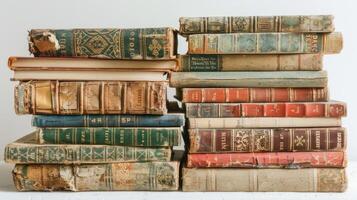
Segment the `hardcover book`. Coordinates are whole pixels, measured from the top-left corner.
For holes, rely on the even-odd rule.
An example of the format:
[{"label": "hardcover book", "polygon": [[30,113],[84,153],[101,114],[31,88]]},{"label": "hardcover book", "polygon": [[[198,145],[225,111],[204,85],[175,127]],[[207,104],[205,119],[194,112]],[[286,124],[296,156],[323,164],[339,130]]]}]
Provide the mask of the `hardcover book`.
[{"label": "hardcover book", "polygon": [[245,87],[272,88],[270,87],[279,88],[293,87],[300,88],[320,88],[327,87],[327,71],[290,71],[268,72],[246,72],[218,72],[214,73],[210,72],[173,72],[170,76],[170,86],[176,88],[218,88],[241,87]]},{"label": "hardcover book", "polygon": [[39,115],[34,115],[32,118],[32,125],[36,127],[180,127],[184,125],[185,118],[183,113],[170,113],[165,115],[101,115]]},{"label": "hardcover book", "polygon": [[188,36],[188,54],[292,54],[309,53],[337,54],[342,50],[343,44],[342,34],[339,31],[327,34],[321,33],[239,33],[217,34],[197,34]]},{"label": "hardcover book", "polygon": [[240,16],[196,17],[182,17],[179,19],[180,25],[180,34],[184,35],[204,33],[221,33],[260,32],[294,32],[298,33],[305,32],[333,32],[334,30],[333,15],[303,15],[297,16],[291,15],[293,16]]},{"label": "hardcover book", "polygon": [[342,192],[346,190],[347,186],[347,179],[345,169],[337,168],[317,168],[295,169],[223,169],[198,169],[184,168],[182,177],[183,179],[182,191],[191,192]]},{"label": "hardcover book", "polygon": [[332,128],[328,127],[320,128],[280,128],[270,129],[266,128],[236,129],[225,129],[221,128],[213,129],[189,129],[190,145],[189,153],[210,153],[241,152],[288,152],[311,151],[344,151],[346,148],[346,136],[345,129],[341,127],[336,127]]},{"label": "hardcover book", "polygon": [[156,127],[146,128],[136,128],[102,127],[89,128],[81,127],[75,128],[41,128],[37,130],[38,143],[43,144],[88,144],[131,146],[154,147],[167,147],[180,145],[182,128],[178,127],[172,127],[160,128]]},{"label": "hardcover book", "polygon": [[6,163],[21,164],[75,164],[98,163],[108,163],[131,162],[163,161],[170,161],[171,157],[171,148],[151,148],[122,146],[104,145],[69,145],[47,144],[38,144],[38,139],[36,133],[34,132],[6,146],[4,159]]},{"label": "hardcover book", "polygon": [[15,109],[17,114],[57,114],[62,115],[77,114],[167,114],[166,101],[166,96],[167,82],[159,82],[143,81],[135,82],[113,81],[88,81],[78,82],[56,81],[31,81],[27,82],[20,82],[15,88]]},{"label": "hardcover book", "polygon": [[34,29],[29,32],[29,50],[34,56],[75,57],[92,57],[114,59],[150,60],[160,60],[175,59],[176,49],[176,33],[170,28],[146,28],[142,29],[68,29],[66,30]]},{"label": "hardcover book", "polygon": [[144,190],[151,191],[155,191],[178,190],[179,186],[179,162],[146,162],[144,163],[126,163],[79,165],[48,165],[32,164],[16,165],[13,171],[13,178],[17,190],[22,191],[106,191],[125,190],[140,191]]},{"label": "hardcover book", "polygon": [[346,167],[347,161],[346,152],[280,152],[268,153],[231,153],[217,154],[213,153],[207,154],[188,154],[187,163],[186,167],[191,168],[260,168],[282,168],[289,169],[312,168],[342,168]]},{"label": "hardcover book", "polygon": [[347,107],[344,102],[332,101],[327,102],[301,102],[291,103],[287,102],[277,103],[185,103],[186,111],[186,118],[217,118],[240,117],[326,117],[337,118],[346,116],[347,112]]},{"label": "hardcover book", "polygon": [[307,118],[295,117],[246,117],[248,118],[242,117],[237,118],[232,117],[228,118],[188,118],[188,127],[193,129],[194,128],[204,128],[202,129],[211,128],[282,128],[289,127],[293,128],[316,127],[339,127],[342,125],[341,118],[311,117]]},{"label": "hardcover book", "polygon": [[182,102],[187,103],[226,103],[265,102],[319,102],[328,101],[329,97],[327,88],[182,88]]},{"label": "hardcover book", "polygon": [[323,64],[322,60],[323,56],[322,54],[271,54],[257,55],[249,54],[239,55],[241,54],[230,55],[226,54],[224,55],[192,54],[190,55],[181,55],[178,59],[179,63],[179,67],[178,71],[189,72],[199,72],[238,71],[317,71],[322,70]]}]

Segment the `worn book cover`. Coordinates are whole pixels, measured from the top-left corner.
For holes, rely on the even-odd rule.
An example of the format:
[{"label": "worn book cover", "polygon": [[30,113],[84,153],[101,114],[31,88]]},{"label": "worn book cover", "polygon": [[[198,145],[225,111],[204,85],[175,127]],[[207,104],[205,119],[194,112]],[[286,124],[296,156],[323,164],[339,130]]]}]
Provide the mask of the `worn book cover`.
[{"label": "worn book cover", "polygon": [[192,192],[342,192],[346,190],[347,186],[347,180],[346,173],[344,168],[317,168],[295,169],[231,169],[227,168],[215,169],[206,169],[184,168],[182,177],[183,179],[183,191]]},{"label": "worn book cover", "polygon": [[179,186],[179,162],[151,162],[139,163],[134,163],[97,164],[67,165],[63,165],[17,164],[13,170],[13,178],[17,191],[113,191],[117,190],[136,191],[157,191],[178,190]]},{"label": "worn book cover", "polygon": [[236,33],[245,32],[249,33],[260,32],[294,32],[298,33],[305,32],[334,32],[334,17],[331,15],[287,15],[285,16],[219,16],[197,17],[180,17],[179,21],[180,23],[180,34],[184,35],[206,33]]},{"label": "worn book cover", "polygon": [[8,144],[5,148],[4,160],[8,163],[21,164],[74,164],[97,163],[109,163],[132,162],[163,161],[170,161],[171,157],[171,149],[167,147],[158,148],[121,146],[105,145],[79,145],[71,144],[73,145],[45,144],[38,144],[38,138],[35,132],[34,132],[12,143]]},{"label": "worn book cover", "polygon": [[34,115],[32,118],[32,125],[36,127],[180,127],[184,125],[185,119],[183,113],[169,113],[165,115],[128,115],[130,114],[116,115],[113,114],[109,115],[102,115],[98,114],[86,115]]},{"label": "worn book cover", "polygon": [[322,151],[345,151],[347,143],[345,128],[339,127],[329,128],[331,127],[323,127],[319,128],[279,128],[271,129],[267,128],[235,129],[225,129],[221,128],[211,129],[189,129],[190,145],[189,153],[207,153],[244,152],[277,152]]},{"label": "worn book cover", "polygon": [[320,88],[327,87],[327,71],[288,71],[270,72],[266,71],[262,72],[254,71],[245,71],[243,72],[173,72],[170,76],[170,86],[176,88],[214,88],[245,87],[272,88],[270,87],[279,88],[284,88],[288,87],[297,88]]},{"label": "worn book cover", "polygon": [[145,81],[85,81],[81,82],[75,81],[30,81],[28,82],[20,82],[15,88],[15,110],[17,114],[57,114],[61,115],[86,114],[167,114],[166,101],[167,82]]},{"label": "worn book cover", "polygon": [[321,33],[239,33],[217,34],[197,34],[188,36],[188,54],[296,54],[305,53],[312,54],[310,53],[335,54],[340,53],[343,46],[343,40],[341,32],[334,32],[329,34]]},{"label": "worn book cover", "polygon": [[323,56],[322,54],[269,54],[259,55],[247,54],[239,55],[241,54],[230,55],[226,54],[222,55],[216,54],[211,55],[205,54],[189,54],[187,55],[180,55],[178,58],[179,64],[178,71],[191,72],[202,72],[207,71],[207,72],[230,71],[317,71],[322,70],[323,64],[322,60]]},{"label": "worn book cover", "polygon": [[206,153],[196,154],[188,154],[187,163],[186,167],[191,168],[283,168],[287,169],[312,168],[342,168],[346,167],[347,163],[347,157],[345,152],[271,152],[266,152],[262,153],[223,153],[219,154],[215,153],[204,154]]},{"label": "worn book cover", "polygon": [[110,29],[59,29],[55,30],[51,29],[34,29],[29,31],[29,51],[37,57],[39,56],[68,57],[90,57],[114,59],[150,60],[161,60],[174,59],[176,54],[176,32],[171,28],[153,28],[121,29],[114,28]]}]

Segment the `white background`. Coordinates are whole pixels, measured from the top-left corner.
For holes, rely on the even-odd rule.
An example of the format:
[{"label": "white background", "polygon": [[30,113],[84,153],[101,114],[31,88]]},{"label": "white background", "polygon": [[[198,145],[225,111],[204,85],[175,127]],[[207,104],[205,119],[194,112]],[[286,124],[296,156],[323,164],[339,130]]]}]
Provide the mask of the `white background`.
[{"label": "white background", "polygon": [[[82,0],[59,0],[55,1],[47,0],[0,0],[0,7],[0,96],[0,161],[3,157],[3,150],[5,145],[28,133],[33,129],[30,124],[31,116],[16,116],[13,107],[13,83],[9,80],[13,73],[7,67],[7,57],[12,56],[29,56],[27,49],[27,31],[33,28],[86,28],[115,27],[122,28],[145,27],[157,27],[170,26],[178,28],[178,20],[180,16],[217,16],[228,15],[232,16],[241,15],[290,15],[313,14],[331,14],[335,15],[336,30],[344,33],[344,48],[341,54],[325,56],[324,63],[329,75],[330,94],[333,99],[346,101],[348,105],[348,116],[344,121],[344,126],[348,128],[349,134],[349,160],[357,160],[357,115],[356,111],[357,103],[357,50],[357,32],[356,28],[357,10],[357,5],[354,0],[233,0],[181,0],[177,1],[163,0]],[[186,48],[184,40],[180,40],[180,52],[184,53]]]}]

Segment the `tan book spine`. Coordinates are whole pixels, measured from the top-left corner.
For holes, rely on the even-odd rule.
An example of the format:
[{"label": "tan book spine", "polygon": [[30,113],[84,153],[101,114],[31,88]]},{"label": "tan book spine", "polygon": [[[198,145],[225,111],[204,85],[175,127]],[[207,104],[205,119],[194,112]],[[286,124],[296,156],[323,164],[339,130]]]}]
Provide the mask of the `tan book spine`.
[{"label": "tan book spine", "polygon": [[82,165],[16,165],[13,171],[14,182],[17,190],[22,191],[61,191],[65,190],[72,191],[111,191],[122,190],[126,191],[130,190],[139,191],[155,191],[178,190],[179,184],[179,162],[147,162],[145,163],[128,163],[106,164]]},{"label": "tan book spine", "polygon": [[302,127],[338,127],[342,125],[340,118],[294,118],[274,117],[268,118],[260,117],[255,118],[188,118],[188,124],[190,128],[268,128],[266,127],[274,128],[293,127],[291,128],[297,127],[295,128]]},{"label": "tan book spine", "polygon": [[342,192],[346,190],[347,186],[347,178],[345,174],[345,169],[335,168],[328,168],[292,169],[197,169],[183,168],[183,191],[192,192]]},{"label": "tan book spine", "polygon": [[167,113],[166,102],[166,96],[167,82],[138,81],[140,82],[109,81],[68,82],[64,81],[31,81],[29,82],[21,82],[15,88],[15,109],[17,114],[58,114],[62,115],[69,114],[163,114]]}]

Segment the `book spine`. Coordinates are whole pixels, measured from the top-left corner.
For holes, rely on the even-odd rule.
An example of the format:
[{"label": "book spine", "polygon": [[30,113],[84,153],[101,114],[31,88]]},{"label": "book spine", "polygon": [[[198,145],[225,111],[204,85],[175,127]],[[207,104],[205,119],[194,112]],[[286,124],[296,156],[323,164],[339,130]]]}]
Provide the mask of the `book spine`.
[{"label": "book spine", "polygon": [[337,168],[317,168],[295,169],[227,169],[206,169],[184,168],[183,171],[183,184],[182,189],[186,192],[342,192],[346,190],[347,186],[347,179],[345,169]]},{"label": "book spine", "polygon": [[287,152],[320,151],[344,151],[346,148],[346,138],[345,129],[341,127],[335,128],[300,128],[254,129],[189,129],[190,145],[189,153],[194,153],[230,152]]},{"label": "book spine", "polygon": [[188,54],[285,54],[308,53],[338,54],[342,49],[343,44],[342,34],[339,32],[334,32],[329,34],[317,33],[241,33],[219,34],[196,34],[188,36]]},{"label": "book spine", "polygon": [[334,30],[333,15],[306,15],[304,16],[243,16],[221,17],[181,17],[179,21],[180,23],[180,34],[184,35],[206,33],[240,33],[249,32],[253,33],[264,32],[294,32],[298,33],[307,32],[333,32]]},{"label": "book spine", "polygon": [[201,128],[205,129],[210,128],[282,128],[289,127],[293,128],[314,127],[338,127],[342,125],[340,118],[310,118],[274,117],[264,118],[260,117],[256,118],[252,117],[253,118],[188,118],[188,126],[192,129],[197,128]]},{"label": "book spine", "polygon": [[17,191],[60,191],[64,190],[71,191],[106,191],[125,190],[140,191],[142,190],[155,191],[178,190],[179,184],[179,162],[148,162],[144,163],[129,163],[78,165],[23,165],[19,164],[15,166],[12,174]]},{"label": "book spine", "polygon": [[242,117],[330,117],[335,118],[342,117],[346,116],[346,104],[342,102],[308,102],[286,103],[185,103],[186,111],[186,118],[209,118]]},{"label": "book spine", "polygon": [[188,154],[187,163],[186,167],[191,168],[284,168],[288,169],[305,168],[341,168],[345,167],[347,162],[346,157],[344,152],[280,152],[278,153],[237,153],[215,154]]},{"label": "book spine", "polygon": [[110,128],[107,127],[103,128],[41,128],[38,132],[39,144],[87,144],[110,145],[132,146],[153,147],[163,147],[174,146],[179,145],[181,129],[179,128]]},{"label": "book spine", "polygon": [[27,145],[19,144],[9,144],[5,149],[5,161],[9,163],[20,164],[73,164],[96,163],[108,163],[131,162],[161,161],[170,161],[171,155],[171,148],[159,148],[118,146],[102,145],[47,145],[41,144],[35,145],[31,144]]},{"label": "book spine", "polygon": [[144,29],[83,29],[61,30],[37,29],[31,30],[29,33],[29,51],[37,57],[45,56],[62,57],[95,57],[113,59],[151,60],[175,59],[176,35],[171,28],[146,28]]},{"label": "book spine", "polygon": [[328,101],[328,88],[182,88],[182,102],[189,103],[236,103],[253,102],[251,103],[260,102],[319,102]]},{"label": "book spine", "polygon": [[166,96],[167,82],[160,82],[140,81],[141,82],[106,81],[69,82],[63,81],[31,81],[29,82],[20,82],[15,88],[15,109],[17,114],[57,114],[61,115],[86,114],[167,114],[166,103]]},{"label": "book spine", "polygon": [[37,115],[33,116],[32,121],[32,125],[36,127],[179,127],[184,125],[184,114],[168,114],[160,116],[148,115],[69,115]]},{"label": "book spine", "polygon": [[170,78],[170,86],[176,88],[236,88],[244,87],[272,88],[270,87],[279,88],[322,88],[327,87],[327,71],[287,71],[271,72],[265,71],[259,72],[245,71],[243,72],[222,72],[218,73],[206,72],[172,72]]},{"label": "book spine", "polygon": [[285,54],[253,55],[249,54],[245,55],[222,55],[194,54],[189,55],[181,55],[179,58],[179,71],[188,72],[204,72],[233,71],[317,71],[322,70],[323,64],[322,60],[323,56],[322,54]]}]

